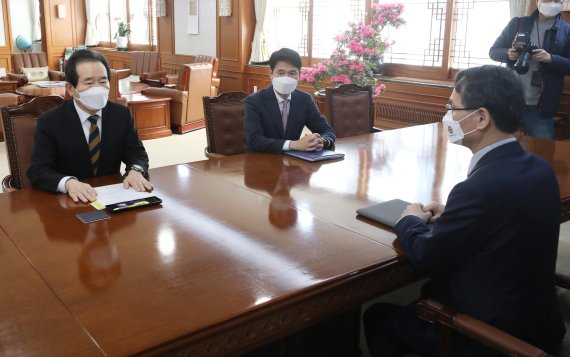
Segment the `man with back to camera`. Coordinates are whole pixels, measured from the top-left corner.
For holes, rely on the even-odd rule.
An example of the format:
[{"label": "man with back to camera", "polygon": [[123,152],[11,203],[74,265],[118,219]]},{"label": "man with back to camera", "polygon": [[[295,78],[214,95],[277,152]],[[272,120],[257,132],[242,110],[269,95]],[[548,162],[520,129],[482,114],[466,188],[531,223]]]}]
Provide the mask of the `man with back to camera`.
[{"label": "man with back to camera", "polygon": [[[245,107],[244,127],[249,151],[268,152],[278,153],[289,150],[310,151],[318,151],[324,149],[330,149],[334,146],[335,136],[334,131],[319,112],[310,95],[302,91],[296,89],[302,64],[301,59],[298,53],[288,48],[283,48],[271,54],[269,62],[272,85],[253,94],[246,98]],[[312,133],[299,138],[305,125]]]},{"label": "man with back to camera", "polygon": [[[548,163],[523,149],[513,136],[519,125],[524,101],[522,85],[516,75],[506,68],[490,65],[463,70],[458,74],[443,122],[450,141],[467,147],[474,153],[469,166],[467,179],[457,184],[449,194],[446,207],[436,201],[426,205],[412,204],[406,208],[394,229],[405,254],[419,271],[432,277],[422,288],[421,297],[435,300],[508,332],[550,353],[557,353],[565,332],[556,296],[554,279],[559,234],[560,196],[555,174]],[[437,348],[439,327],[420,320],[413,304],[406,306],[376,304],[365,312],[364,320],[367,343],[372,356],[391,356],[411,352],[429,355]],[[452,356],[488,356],[494,353],[487,348],[465,337],[459,337]]]},{"label": "man with back to camera", "polygon": [[[554,136],[554,122],[553,118],[558,109],[564,84],[564,76],[570,74],[570,25],[561,18],[562,0],[537,0],[537,10],[530,16],[511,19],[489,51],[490,58],[497,61],[506,63],[509,67],[521,72],[519,76],[523,85],[525,100],[525,107],[523,113],[524,125],[528,135],[552,140]],[[519,57],[526,52],[530,54],[529,65],[523,69],[516,64]],[[524,50],[516,51],[514,37],[521,41],[516,41]],[[528,33],[529,37],[516,35]],[[538,49],[534,49],[531,44],[537,45]],[[528,72],[522,73],[527,68]]]},{"label": "man with back to camera", "polygon": [[151,190],[152,186],[145,178],[148,168],[148,156],[135,128],[133,119],[128,108],[108,101],[110,69],[105,57],[91,50],[78,50],[69,59],[66,66],[66,91],[73,99],[41,115],[38,120],[31,166],[27,173],[33,187],[52,192],[66,193],[76,202],[91,202],[96,200],[97,192],[89,184],[81,182],[80,179],[119,174],[121,161],[126,164],[127,171],[123,177],[123,184],[125,188],[131,187],[138,191]]}]

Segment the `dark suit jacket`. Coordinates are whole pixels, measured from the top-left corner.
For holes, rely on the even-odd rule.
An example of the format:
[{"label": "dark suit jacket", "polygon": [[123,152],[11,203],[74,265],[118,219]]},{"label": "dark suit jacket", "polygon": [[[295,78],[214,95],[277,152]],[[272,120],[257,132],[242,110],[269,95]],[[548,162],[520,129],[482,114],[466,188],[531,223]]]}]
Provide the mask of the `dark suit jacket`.
[{"label": "dark suit jacket", "polygon": [[314,133],[319,133],[323,138],[327,138],[330,144],[323,149],[328,149],[332,148],[335,138],[334,130],[328,124],[325,119],[319,112],[310,95],[297,89],[292,93],[286,131],[283,128],[281,111],[272,85],[246,98],[245,107],[244,127],[249,151],[272,152],[280,153],[286,140],[298,140],[305,125]]},{"label": "dark suit jacket", "polygon": [[405,253],[419,270],[432,275],[433,279],[427,283],[422,292],[423,297],[433,298],[511,333],[553,354],[561,343],[565,331],[555,293],[554,278],[559,234],[560,204],[559,188],[553,170],[545,161],[523,150],[518,141],[498,147],[486,154],[478,163],[468,178],[454,187],[450,193],[444,213],[433,225],[426,225],[416,216],[406,216],[399,221],[395,228]]},{"label": "dark suit jacket", "polygon": [[[27,174],[33,186],[48,191],[56,192],[59,181],[66,176],[74,176],[81,180],[94,176],[87,141],[78,114],[72,101],[67,101],[61,105],[45,113],[38,118],[32,162]],[[133,119],[128,108],[119,104],[108,102],[102,113],[101,155],[99,161],[97,176],[101,176],[119,174],[121,161],[128,166],[135,164],[139,165],[148,170],[148,157],[143,145],[138,136]]]}]

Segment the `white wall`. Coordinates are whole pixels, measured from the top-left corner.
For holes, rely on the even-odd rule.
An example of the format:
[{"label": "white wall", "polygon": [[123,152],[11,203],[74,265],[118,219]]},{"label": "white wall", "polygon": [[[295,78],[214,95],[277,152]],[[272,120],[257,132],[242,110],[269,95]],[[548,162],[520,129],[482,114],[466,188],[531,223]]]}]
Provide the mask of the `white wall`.
[{"label": "white wall", "polygon": [[191,35],[187,34],[187,26],[189,9],[188,4],[188,0],[174,0],[174,6],[175,54],[188,55],[194,55],[201,54],[205,55],[216,56],[216,0],[199,0],[199,35]]},{"label": "white wall", "polygon": [[33,41],[33,9],[32,0],[9,0],[9,5],[12,41],[12,46],[13,52],[22,52],[16,47],[15,42],[16,38],[21,35]]}]

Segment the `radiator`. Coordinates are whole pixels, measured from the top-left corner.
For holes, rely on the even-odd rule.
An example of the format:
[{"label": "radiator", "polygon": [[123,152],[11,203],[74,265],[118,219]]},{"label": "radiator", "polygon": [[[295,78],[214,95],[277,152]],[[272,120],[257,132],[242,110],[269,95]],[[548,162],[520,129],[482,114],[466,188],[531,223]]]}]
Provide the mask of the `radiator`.
[{"label": "radiator", "polygon": [[389,128],[396,127],[401,127],[440,122],[445,114],[445,109],[439,111],[430,109],[404,106],[395,104],[377,103],[376,117],[375,118],[376,126]]}]

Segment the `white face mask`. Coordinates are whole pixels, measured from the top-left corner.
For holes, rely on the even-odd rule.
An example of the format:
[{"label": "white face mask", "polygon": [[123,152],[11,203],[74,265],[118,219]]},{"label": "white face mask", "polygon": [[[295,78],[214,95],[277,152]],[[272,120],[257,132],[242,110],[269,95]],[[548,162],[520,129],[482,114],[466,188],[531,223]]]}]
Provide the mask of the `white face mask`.
[{"label": "white face mask", "polygon": [[550,2],[548,3],[541,3],[539,6],[539,12],[544,16],[549,18],[557,16],[560,12],[562,8],[562,3]]},{"label": "white face mask", "polygon": [[95,111],[99,110],[105,107],[107,103],[109,94],[109,89],[105,87],[101,86],[96,86],[88,89],[79,93],[79,99],[80,103],[84,105],[87,109]]},{"label": "white face mask", "polygon": [[462,144],[462,139],[467,135],[471,133],[476,131],[478,129],[475,129],[469,132],[464,134],[463,130],[460,125],[460,121],[461,122],[469,117],[477,111],[475,111],[469,114],[460,120],[456,122],[453,118],[451,109],[445,115],[442,120],[442,122],[445,127],[447,134],[449,142],[460,145]]},{"label": "white face mask", "polygon": [[277,92],[281,93],[282,94],[287,95],[294,91],[296,89],[297,83],[298,82],[296,79],[286,76],[282,76],[278,77],[273,77],[272,82],[273,86]]}]

